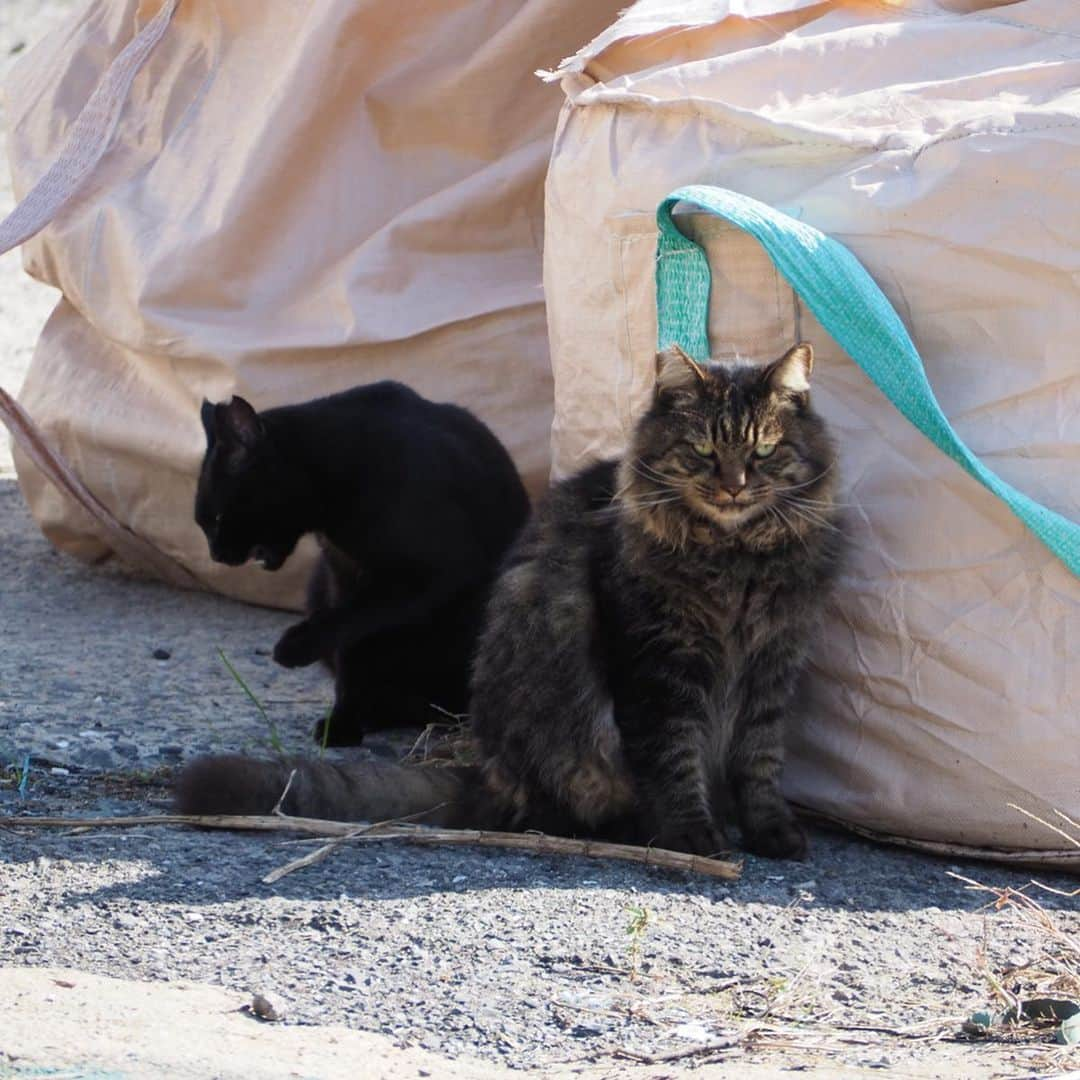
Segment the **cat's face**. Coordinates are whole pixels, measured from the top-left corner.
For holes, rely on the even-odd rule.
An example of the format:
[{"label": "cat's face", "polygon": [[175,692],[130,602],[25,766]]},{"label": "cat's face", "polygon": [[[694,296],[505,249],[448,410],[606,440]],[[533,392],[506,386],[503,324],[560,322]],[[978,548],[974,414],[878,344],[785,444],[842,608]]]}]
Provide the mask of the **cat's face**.
[{"label": "cat's face", "polygon": [[811,346],[802,343],[766,367],[736,362],[697,364],[676,346],[658,354],[656,397],[652,408],[640,423],[620,474],[624,499],[659,525],[685,515],[711,523],[720,533],[735,533],[768,525],[800,533],[825,517],[824,510],[831,502],[833,452],[822,421],[810,410],[808,394],[813,358]]},{"label": "cat's face", "polygon": [[200,473],[195,504],[195,519],[207,538],[212,559],[235,567],[253,558],[269,570],[277,570],[291,554],[304,530],[300,527],[295,485],[290,482],[290,471],[278,453],[253,407],[242,398],[234,397],[227,403],[213,404],[204,400],[201,414],[208,445]]}]

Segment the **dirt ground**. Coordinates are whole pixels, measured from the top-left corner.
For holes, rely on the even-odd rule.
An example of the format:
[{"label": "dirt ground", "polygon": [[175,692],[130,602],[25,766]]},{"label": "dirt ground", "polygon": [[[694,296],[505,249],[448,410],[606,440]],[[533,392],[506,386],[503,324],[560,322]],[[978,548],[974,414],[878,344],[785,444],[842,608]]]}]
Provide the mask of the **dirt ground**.
[{"label": "dirt ground", "polygon": [[[1077,990],[1077,901],[1032,886],[1028,875],[986,865],[954,864],[816,829],[809,862],[785,865],[747,857],[737,883],[604,861],[492,851],[352,843],[273,882],[266,877],[314,846],[285,834],[236,833],[147,824],[117,829],[94,822],[104,816],[162,813],[173,769],[196,752],[226,749],[266,750],[273,739],[295,752],[312,753],[307,733],[332,693],[321,672],[279,670],[267,653],[289,617],[131,577],[112,567],[85,567],[51,550],[30,520],[0,446],[0,1077],[422,1077],[495,1077],[526,1069],[545,1076],[773,1078],[799,1072],[831,1077],[1010,1077],[1071,1075],[1080,1057],[1054,1042],[1052,1026],[1030,1024],[981,1039],[962,1030],[973,1012],[998,1009],[1015,994],[1068,996]],[[17,390],[55,294],[23,276],[15,253],[0,258],[0,386]],[[56,18],[81,5],[63,0],[5,0],[0,7],[0,72]],[[962,877],[1037,897],[1043,914],[971,889]],[[394,757],[409,742],[405,736],[373,739],[353,756]],[[275,998],[285,1018],[267,1023],[251,1013],[256,992]],[[51,814],[86,818],[84,827],[32,827],[27,819]],[[6,175],[0,181],[0,214],[12,205]],[[1050,876],[1039,880],[1064,894],[1076,884]],[[225,666],[226,657],[258,701],[258,708]]]}]

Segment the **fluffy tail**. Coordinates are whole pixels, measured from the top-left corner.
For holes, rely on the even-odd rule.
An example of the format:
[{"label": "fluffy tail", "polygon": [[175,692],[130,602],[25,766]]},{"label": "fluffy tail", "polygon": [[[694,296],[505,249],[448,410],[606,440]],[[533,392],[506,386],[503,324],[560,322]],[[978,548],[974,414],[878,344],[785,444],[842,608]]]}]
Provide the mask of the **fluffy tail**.
[{"label": "fluffy tail", "polygon": [[339,765],[311,760],[262,760],[236,755],[202,757],[185,766],[175,782],[174,799],[178,812],[189,814],[269,814],[281,800],[281,812],[294,816],[346,821],[381,821],[407,817],[421,823],[446,827],[494,827],[480,809],[481,779],[477,768],[363,763]]}]

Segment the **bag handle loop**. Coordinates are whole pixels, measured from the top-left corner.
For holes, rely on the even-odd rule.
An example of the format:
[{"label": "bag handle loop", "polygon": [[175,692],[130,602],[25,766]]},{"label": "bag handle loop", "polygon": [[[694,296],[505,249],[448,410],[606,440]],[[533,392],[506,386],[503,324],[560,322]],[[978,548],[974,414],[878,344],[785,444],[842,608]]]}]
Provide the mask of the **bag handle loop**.
[{"label": "bag handle loop", "polygon": [[724,218],[759,241],[785,279],[803,299],[823,327],[911,423],[996,496],[1078,577],[1080,573],[1080,525],[1030,498],[999,477],[969,449],[946,418],[927,379],[923,362],[897,313],[862,265],[846,247],[814,228],[752,198],[720,187],[697,185],[675,189],[659,204],[656,279],[659,348],[677,343],[697,360],[709,358],[707,331],[711,277],[705,250],[678,230],[671,215],[675,205],[683,201]]},{"label": "bag handle loop", "polygon": [[[165,0],[158,11],[115,57],[72,125],[65,144],[56,159],[0,225],[0,255],[25,242],[51,222],[82,193],[113,138],[132,83],[168,27],[179,0]],[[93,518],[114,550],[133,564],[151,567],[165,581],[188,588],[201,587],[192,572],[115,518],[111,511],[84,485],[73,469],[47,441],[23,408],[0,386],[0,419],[22,451],[58,489],[76,502]]]}]

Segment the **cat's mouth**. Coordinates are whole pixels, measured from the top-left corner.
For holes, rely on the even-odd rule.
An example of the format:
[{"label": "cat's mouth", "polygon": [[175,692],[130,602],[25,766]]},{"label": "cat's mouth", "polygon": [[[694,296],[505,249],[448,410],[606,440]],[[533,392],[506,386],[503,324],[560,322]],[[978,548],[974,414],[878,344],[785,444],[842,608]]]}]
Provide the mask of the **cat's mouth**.
[{"label": "cat's mouth", "polygon": [[724,519],[733,523],[738,522],[745,518],[756,508],[757,504],[752,501],[716,500],[711,503],[711,508],[714,513],[718,514]]},{"label": "cat's mouth", "polygon": [[757,517],[762,508],[762,503],[759,497],[733,497],[726,493],[721,494],[711,493],[707,494],[698,492],[691,494],[689,501],[704,516],[727,531],[739,528],[751,519]]},{"label": "cat's mouth", "polygon": [[267,571],[275,571],[283,565],[288,556],[288,552],[258,544],[251,552],[251,559]]},{"label": "cat's mouth", "polygon": [[755,505],[756,500],[752,499],[742,499],[725,494],[714,496],[713,505],[719,510],[723,512],[741,512]]}]

